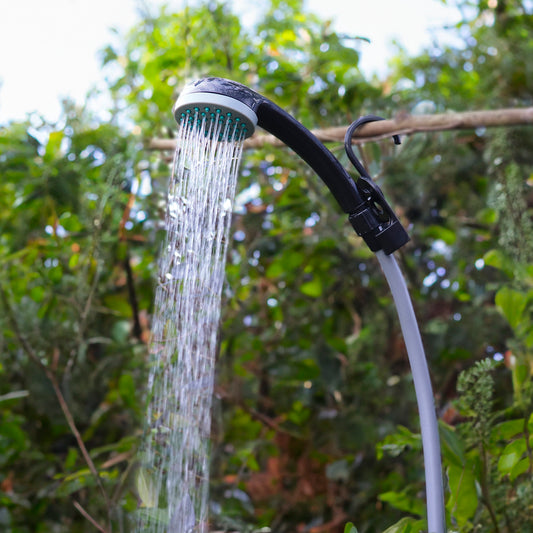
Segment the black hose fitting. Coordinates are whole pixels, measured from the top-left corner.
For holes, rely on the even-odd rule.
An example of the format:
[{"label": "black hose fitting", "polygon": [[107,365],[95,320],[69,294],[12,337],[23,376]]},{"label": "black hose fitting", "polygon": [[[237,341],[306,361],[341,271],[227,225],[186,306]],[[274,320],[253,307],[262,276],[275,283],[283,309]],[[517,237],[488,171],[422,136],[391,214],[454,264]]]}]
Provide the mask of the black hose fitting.
[{"label": "black hose fitting", "polygon": [[[391,207],[386,200],[380,188],[372,179],[362,164],[355,155],[352,148],[352,138],[356,129],[366,123],[384,119],[373,115],[367,115],[353,122],[348,129],[345,136],[345,150],[350,160],[361,176],[356,180],[356,186],[363,201],[364,207],[349,214],[349,220],[357,234],[363,238],[371,250],[375,252],[382,250],[388,255],[400,248],[410,240],[408,234],[399,221]],[[400,138],[394,134],[393,139],[396,144],[400,144]]]}]

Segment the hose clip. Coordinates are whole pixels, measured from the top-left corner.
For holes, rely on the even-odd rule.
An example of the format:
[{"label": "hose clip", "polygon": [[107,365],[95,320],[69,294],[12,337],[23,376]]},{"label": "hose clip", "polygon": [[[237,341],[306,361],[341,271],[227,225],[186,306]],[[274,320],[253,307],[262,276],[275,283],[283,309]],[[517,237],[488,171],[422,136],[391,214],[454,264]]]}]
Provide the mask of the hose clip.
[{"label": "hose clip", "polygon": [[[399,221],[393,210],[386,200],[381,189],[373,180],[363,165],[354,154],[352,146],[352,138],[357,128],[369,122],[384,120],[383,118],[373,115],[367,115],[360,118],[352,123],[347,130],[345,137],[345,150],[348,157],[360,175],[355,184],[364,202],[358,210],[349,214],[349,220],[356,233],[363,238],[372,251],[382,250],[388,255],[401,247],[409,241],[409,236]],[[394,144],[400,144],[399,135],[393,135]]]}]

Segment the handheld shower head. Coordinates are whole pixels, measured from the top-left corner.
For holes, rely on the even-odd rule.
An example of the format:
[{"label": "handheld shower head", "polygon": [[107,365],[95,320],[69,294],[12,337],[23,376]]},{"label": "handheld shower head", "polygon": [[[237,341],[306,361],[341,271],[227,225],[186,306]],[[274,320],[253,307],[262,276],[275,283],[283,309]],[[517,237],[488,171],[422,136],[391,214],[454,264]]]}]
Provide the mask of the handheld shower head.
[{"label": "handheld shower head", "polygon": [[187,85],[173,108],[175,117],[179,124],[202,127],[210,138],[214,131],[221,132],[219,140],[236,140],[251,136],[257,124],[274,135],[297,153],[320,176],[332,193],[341,207],[349,216],[349,220],[356,232],[376,254],[388,280],[399,309],[400,321],[406,340],[420,413],[428,493],[428,524],[430,532],[445,532],[444,505],[441,470],[439,437],[430,379],[416,320],[405,284],[394,258],[391,254],[409,241],[409,236],[402,226],[380,190],[354,155],[351,147],[353,131],[360,125],[380,118],[369,115],[357,121],[348,129],[345,141],[347,154],[361,176],[356,184],[344,168],[328,149],[308,130],[290,115],[265,97],[238,83],[220,78],[206,78]]},{"label": "handheld shower head", "polygon": [[254,133],[258,120],[257,116],[252,107],[248,104],[247,94],[250,90],[234,82],[218,78],[211,78],[207,80],[201,80],[187,86],[180,95],[173,109],[174,116],[177,122],[204,127],[206,135],[212,136],[212,126],[216,124],[220,125],[219,134],[219,140],[246,139]]},{"label": "handheld shower head", "polygon": [[390,254],[405,244],[410,239],[384,198],[369,198],[363,190],[363,198],[360,190],[345,169],[333,155],[315,136],[293,117],[271,101],[243,85],[233,81],[221,78],[204,78],[187,85],[179,97],[173,109],[176,121],[181,124],[196,125],[205,129],[205,134],[212,137],[215,123],[223,126],[219,130],[219,140],[243,139],[252,135],[257,125],[275,136],[296,152],[319,176],[330,190],[342,209],[349,214],[349,219],[357,234],[363,238],[372,251],[384,250],[385,254]]}]

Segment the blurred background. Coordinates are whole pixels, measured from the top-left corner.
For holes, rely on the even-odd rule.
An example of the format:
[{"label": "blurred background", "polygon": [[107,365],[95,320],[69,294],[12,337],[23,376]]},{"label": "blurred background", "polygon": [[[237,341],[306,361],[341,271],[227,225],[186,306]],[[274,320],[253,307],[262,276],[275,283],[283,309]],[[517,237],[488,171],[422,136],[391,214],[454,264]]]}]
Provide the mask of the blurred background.
[{"label": "blurred background", "polygon": [[[68,98],[84,103],[88,92],[98,92],[102,100],[92,106],[103,114],[108,103],[105,99],[107,91],[106,76],[102,71],[99,51],[109,43],[120,44],[128,30],[149,13],[156,15],[159,8],[165,4],[169,10],[180,11],[187,5],[183,0],[142,2],[138,0],[116,0],[111,3],[99,0],[87,4],[81,0],[51,0],[45,3],[34,0],[25,0],[16,4],[0,6],[0,45],[6,52],[0,61],[0,123],[15,119],[24,119],[29,112],[40,113],[50,120],[57,119],[61,111],[61,98]],[[398,46],[405,48],[410,53],[418,52],[438,36],[445,41],[449,36],[442,28],[460,21],[460,13],[456,7],[437,0],[411,0],[408,14],[404,5],[392,0],[381,0],[370,3],[358,1],[347,3],[342,0],[333,0],[326,5],[318,0],[307,0],[305,7],[325,20],[329,20],[336,31],[350,35],[360,35],[369,40],[361,43],[362,54],[358,66],[367,74],[384,73]],[[253,30],[264,10],[261,3],[255,4],[240,0],[228,3],[246,28]]]},{"label": "blurred background", "polygon": [[[50,532],[130,531],[137,508],[150,508],[149,490],[137,474],[136,450],[142,434],[151,324],[171,153],[149,149],[151,139],[173,139],[176,129],[170,107],[186,82],[208,74],[241,81],[281,105],[309,128],[344,126],[367,112],[390,118],[511,108],[525,111],[533,105],[533,2],[513,0],[458,0],[404,3],[265,0],[250,6],[242,2],[65,2],[22,2],[0,8],[0,349],[0,530],[16,533]],[[334,533],[352,530],[402,532],[424,530],[424,482],[417,409],[405,350],[390,295],[374,257],[355,235],[322,183],[290,150],[266,145],[244,151],[226,273],[212,426],[211,530]],[[400,147],[388,139],[357,146],[358,153],[409,231],[412,241],[397,253],[411,289],[428,356],[440,422],[449,527],[454,531],[533,532],[532,438],[533,306],[533,170],[531,125],[478,128],[404,135]],[[327,145],[348,169],[341,143]]]}]

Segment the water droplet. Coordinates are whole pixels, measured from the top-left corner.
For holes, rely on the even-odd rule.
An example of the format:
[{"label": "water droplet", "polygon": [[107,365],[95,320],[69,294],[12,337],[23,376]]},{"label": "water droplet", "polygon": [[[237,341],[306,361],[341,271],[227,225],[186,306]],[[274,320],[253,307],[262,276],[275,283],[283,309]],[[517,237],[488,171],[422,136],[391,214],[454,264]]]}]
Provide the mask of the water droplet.
[{"label": "water droplet", "polygon": [[169,203],[168,208],[168,213],[170,217],[175,219],[178,216],[180,209],[178,202],[174,201]]},{"label": "water droplet", "polygon": [[223,202],[223,207],[224,211],[228,212],[232,210],[232,202],[230,198],[226,198]]}]

